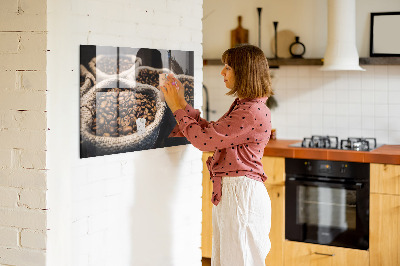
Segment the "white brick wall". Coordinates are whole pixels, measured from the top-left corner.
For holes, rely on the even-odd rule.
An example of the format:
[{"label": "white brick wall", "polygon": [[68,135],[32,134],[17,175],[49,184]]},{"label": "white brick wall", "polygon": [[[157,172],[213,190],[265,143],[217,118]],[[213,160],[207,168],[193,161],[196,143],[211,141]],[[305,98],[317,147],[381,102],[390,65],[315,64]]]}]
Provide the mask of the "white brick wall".
[{"label": "white brick wall", "polygon": [[33,2],[27,1],[3,0],[0,4],[0,81],[0,145],[0,265],[45,265],[45,249],[47,217],[46,208],[46,129],[46,42],[47,38],[46,29],[46,1],[42,0]]},{"label": "white brick wall", "polygon": [[193,50],[195,58],[195,104],[198,108],[202,103],[201,87],[202,79],[202,0],[158,0],[142,1],[120,0],[113,1],[95,0],[55,0],[48,3],[48,64],[47,68],[48,106],[47,162],[48,174],[48,219],[47,264],[60,266],[81,265],[116,265],[120,266],[141,265],[201,265],[201,186],[202,174],[201,153],[190,145],[84,159],[79,159],[79,44],[187,50]]}]

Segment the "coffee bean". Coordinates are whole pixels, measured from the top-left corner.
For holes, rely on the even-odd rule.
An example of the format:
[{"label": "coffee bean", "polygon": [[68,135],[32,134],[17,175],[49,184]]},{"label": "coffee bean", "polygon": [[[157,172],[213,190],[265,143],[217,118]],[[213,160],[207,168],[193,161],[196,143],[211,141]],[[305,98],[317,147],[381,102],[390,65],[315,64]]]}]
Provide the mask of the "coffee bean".
[{"label": "coffee bean", "polygon": [[126,89],[112,88],[100,94],[96,100],[97,106],[96,111],[92,114],[93,118],[91,128],[93,134],[98,135],[115,137],[133,134],[137,131],[136,124],[136,118],[146,118],[146,126],[150,125],[155,120],[156,106],[156,101],[151,94],[145,92],[136,92]]},{"label": "coffee bean", "polygon": [[137,78],[136,76],[136,81],[142,84],[147,84],[157,88],[159,85],[159,74],[161,74],[165,72],[161,70],[157,70],[155,71],[150,69],[144,68],[138,72]]},{"label": "coffee bean", "polygon": [[96,59],[96,67],[103,72],[107,74],[112,75],[123,72],[131,68],[134,64],[131,59],[129,59],[125,57],[121,57],[119,60],[119,64],[117,64],[117,58],[113,56],[105,56],[100,59],[100,60]]},{"label": "coffee bean", "polygon": [[188,102],[192,107],[194,103],[194,83],[193,79],[191,79],[183,77],[178,77],[179,81],[181,82],[185,89],[185,94],[184,92],[186,102]]},{"label": "coffee bean", "polygon": [[122,133],[126,135],[126,134],[131,133],[132,133],[133,129],[131,126],[127,126],[123,128]]}]

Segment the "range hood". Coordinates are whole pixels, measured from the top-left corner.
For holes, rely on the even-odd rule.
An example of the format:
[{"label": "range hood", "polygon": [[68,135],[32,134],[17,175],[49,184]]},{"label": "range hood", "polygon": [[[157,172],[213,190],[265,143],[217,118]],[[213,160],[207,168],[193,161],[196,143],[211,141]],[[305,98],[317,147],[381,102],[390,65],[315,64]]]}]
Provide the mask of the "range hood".
[{"label": "range hood", "polygon": [[336,71],[346,70],[366,71],[359,66],[359,57],[356,46],[356,21],[355,17],[356,13],[355,6],[356,8],[355,0],[328,0],[328,42],[324,57],[323,65],[319,70],[326,71]]}]

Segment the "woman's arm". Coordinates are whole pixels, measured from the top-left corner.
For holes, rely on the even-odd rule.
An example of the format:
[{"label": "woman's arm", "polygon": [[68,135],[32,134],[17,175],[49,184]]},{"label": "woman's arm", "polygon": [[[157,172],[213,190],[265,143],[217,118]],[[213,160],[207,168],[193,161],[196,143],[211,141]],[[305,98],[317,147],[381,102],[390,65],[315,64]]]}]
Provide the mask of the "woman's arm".
[{"label": "woman's arm", "polygon": [[[164,84],[160,88],[161,92],[164,94],[164,98],[173,113],[176,109],[183,109],[188,115],[194,119],[203,127],[208,126],[210,122],[200,117],[200,111],[194,108],[185,101],[184,94],[184,87],[181,82],[177,79],[171,74],[169,74],[166,79]],[[177,124],[168,137],[185,137],[180,131],[178,123]]]},{"label": "woman's arm", "polygon": [[179,124],[180,131],[191,143],[195,147],[203,151],[207,151],[232,147],[251,142],[257,142],[256,127],[263,127],[267,126],[262,124],[257,124],[253,114],[248,110],[239,109],[233,111],[227,116],[214,123],[209,123],[208,126],[203,127],[193,118],[187,115],[185,111],[181,109],[177,109],[174,113],[174,115]]}]

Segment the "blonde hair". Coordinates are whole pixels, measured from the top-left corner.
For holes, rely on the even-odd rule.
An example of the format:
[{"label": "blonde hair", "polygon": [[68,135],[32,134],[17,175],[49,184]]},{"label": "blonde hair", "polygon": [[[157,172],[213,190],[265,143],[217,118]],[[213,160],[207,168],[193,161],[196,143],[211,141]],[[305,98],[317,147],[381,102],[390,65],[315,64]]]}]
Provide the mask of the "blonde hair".
[{"label": "blonde hair", "polygon": [[226,95],[233,95],[240,98],[250,98],[252,99],[262,97],[268,97],[273,95],[269,70],[268,62],[262,50],[255,46],[251,45],[240,45],[240,46],[226,50],[222,55],[221,59],[223,63],[228,65],[233,69],[235,77],[235,82],[234,86]]}]

